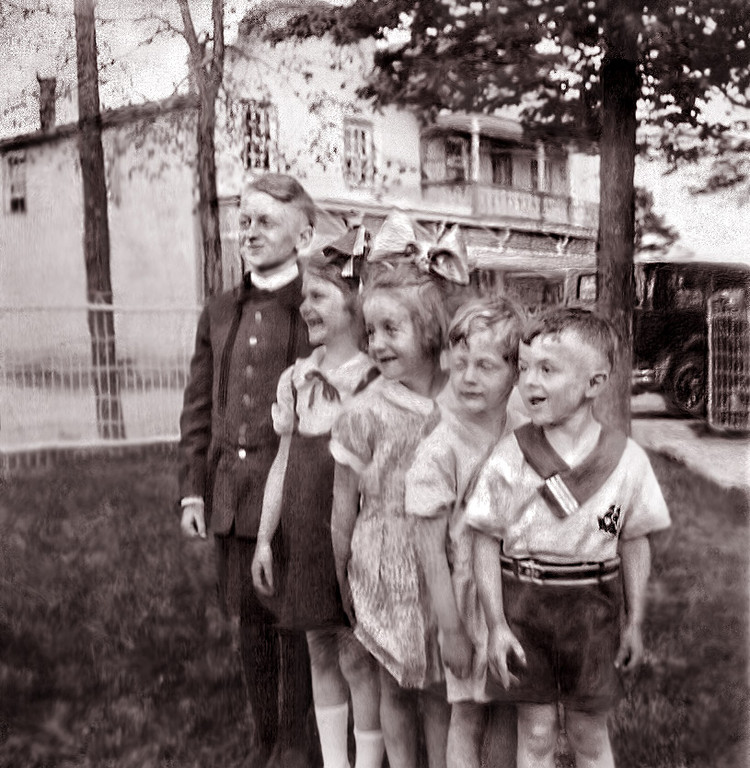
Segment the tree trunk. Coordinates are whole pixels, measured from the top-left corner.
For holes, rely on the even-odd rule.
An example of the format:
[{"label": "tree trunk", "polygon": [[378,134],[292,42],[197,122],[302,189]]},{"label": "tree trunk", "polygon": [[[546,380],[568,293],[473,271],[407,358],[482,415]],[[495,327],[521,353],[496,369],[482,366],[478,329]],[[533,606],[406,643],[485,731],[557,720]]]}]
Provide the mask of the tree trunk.
[{"label": "tree trunk", "polygon": [[102,146],[96,41],[93,0],[75,0],[79,122],[79,150],[82,180],[84,225],[84,254],[87,283],[87,300],[89,304],[101,304],[103,308],[88,310],[88,322],[91,339],[93,383],[96,401],[97,425],[100,437],[107,439],[124,438],[125,432],[120,400],[119,378],[117,368],[110,268],[110,251],[105,172]]},{"label": "tree trunk", "polygon": [[203,257],[203,281],[204,295],[209,296],[223,290],[223,272],[216,176],[214,135],[215,127],[215,103],[223,77],[224,61],[223,0],[212,0],[213,38],[210,55],[207,54],[207,41],[200,42],[196,34],[187,0],[177,0],[183,22],[183,35],[190,51],[189,64],[191,74],[199,95],[197,139],[198,206],[202,237]]},{"label": "tree trunk", "polygon": [[203,257],[203,282],[205,295],[210,296],[223,290],[223,275],[222,250],[220,234],[219,208],[216,179],[214,133],[215,127],[215,94],[211,94],[209,89],[201,89],[198,117],[197,152],[199,197],[198,206],[202,237]]},{"label": "tree trunk", "polygon": [[636,149],[636,105],[639,92],[639,80],[637,72],[635,29],[630,19],[621,17],[612,20],[613,28],[608,53],[602,66],[602,132],[600,146],[600,199],[599,232],[597,247],[597,265],[599,280],[598,308],[613,324],[620,339],[621,346],[612,373],[610,385],[598,404],[598,416],[603,422],[629,432],[633,345],[632,337],[634,293],[633,269],[635,201],[634,186],[634,172]]}]

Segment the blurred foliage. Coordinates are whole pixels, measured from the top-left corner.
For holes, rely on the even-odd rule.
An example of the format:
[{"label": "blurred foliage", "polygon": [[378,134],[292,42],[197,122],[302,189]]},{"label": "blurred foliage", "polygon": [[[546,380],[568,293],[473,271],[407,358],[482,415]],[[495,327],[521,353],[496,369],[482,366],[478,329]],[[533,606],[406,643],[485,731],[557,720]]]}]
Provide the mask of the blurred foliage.
[{"label": "blurred foliage", "polygon": [[521,105],[524,124],[530,133],[567,137],[585,146],[600,140],[602,99],[600,76],[604,58],[616,48],[615,39],[624,29],[637,40],[637,62],[640,85],[639,119],[649,127],[649,141],[657,145],[671,163],[722,150],[719,143],[732,126],[730,121],[714,121],[704,112],[705,101],[720,95],[736,106],[747,107],[750,94],[750,5],[745,0],[670,2],[651,0],[644,3],[604,0],[405,0],[356,0],[344,6],[314,3],[270,34],[272,40],[328,34],[341,46],[369,36],[381,42],[372,74],[360,93],[381,103],[394,103],[419,108],[429,118],[441,109],[489,112],[508,105]]}]

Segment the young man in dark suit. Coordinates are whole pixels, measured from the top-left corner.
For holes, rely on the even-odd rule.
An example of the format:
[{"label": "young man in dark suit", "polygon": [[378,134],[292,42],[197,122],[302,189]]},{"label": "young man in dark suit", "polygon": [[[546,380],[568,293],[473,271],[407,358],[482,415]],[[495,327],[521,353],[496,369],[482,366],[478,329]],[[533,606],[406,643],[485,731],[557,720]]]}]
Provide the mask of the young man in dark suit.
[{"label": "young man in dark suit", "polygon": [[240,616],[240,651],[255,724],[256,741],[251,765],[261,768],[293,768],[310,764],[305,751],[306,716],[311,702],[309,663],[304,633],[281,633],[275,629],[273,615],[258,600],[252,585],[251,569],[267,474],[276,454],[278,441],[272,426],[271,410],[280,373],[298,358],[309,354],[306,328],[298,313],[302,299],[297,254],[311,244],[315,222],[315,204],[299,183],[289,175],[269,174],[246,183],[240,201],[239,242],[245,276],[242,286],[212,298],[201,314],[181,418],[180,466],[181,528],[188,537],[212,535],[215,541],[220,599],[228,614]]}]

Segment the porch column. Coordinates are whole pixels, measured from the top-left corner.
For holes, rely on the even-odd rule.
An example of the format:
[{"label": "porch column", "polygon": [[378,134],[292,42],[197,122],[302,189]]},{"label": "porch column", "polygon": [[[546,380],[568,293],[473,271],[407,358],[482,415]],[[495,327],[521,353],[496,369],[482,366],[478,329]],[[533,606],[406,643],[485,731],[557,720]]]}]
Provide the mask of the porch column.
[{"label": "porch column", "polygon": [[543,142],[537,140],[536,145],[537,175],[537,190],[540,192],[548,192],[545,186],[546,164],[546,159],[545,148]]},{"label": "porch column", "polygon": [[474,117],[471,122],[471,149],[470,158],[469,179],[472,184],[478,184],[480,176],[479,174],[480,168],[480,136],[478,119]]}]

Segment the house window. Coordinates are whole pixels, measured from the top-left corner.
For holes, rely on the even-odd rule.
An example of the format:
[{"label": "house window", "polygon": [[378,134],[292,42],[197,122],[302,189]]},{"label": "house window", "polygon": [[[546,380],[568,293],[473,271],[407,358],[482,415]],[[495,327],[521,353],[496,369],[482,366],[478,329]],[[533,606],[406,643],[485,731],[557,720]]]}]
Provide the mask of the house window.
[{"label": "house window", "polygon": [[531,187],[532,191],[539,191],[539,166],[537,158],[532,158],[530,162],[530,179]]},{"label": "house window", "polygon": [[467,143],[462,137],[448,137],[445,141],[445,154],[446,180],[453,181],[465,181],[467,177]]},{"label": "house window", "polygon": [[508,187],[513,187],[513,165],[511,153],[506,151],[497,151],[491,153],[492,183],[496,185]]},{"label": "house window", "polygon": [[357,122],[346,120],[344,127],[344,176],[348,185],[354,187],[363,187],[372,185],[374,173],[374,153],[373,130],[371,125],[367,123]]},{"label": "house window", "polygon": [[26,157],[24,153],[7,155],[5,166],[7,210],[11,213],[22,213],[26,212],[26,198],[27,194],[26,185]]},{"label": "house window", "polygon": [[567,195],[568,189],[567,162],[563,159],[547,159],[545,166],[545,191],[549,192],[556,195]]},{"label": "house window", "polygon": [[244,137],[243,162],[246,169],[266,171],[275,170],[276,161],[276,136],[277,132],[276,113],[272,105],[259,102],[244,102]]}]

